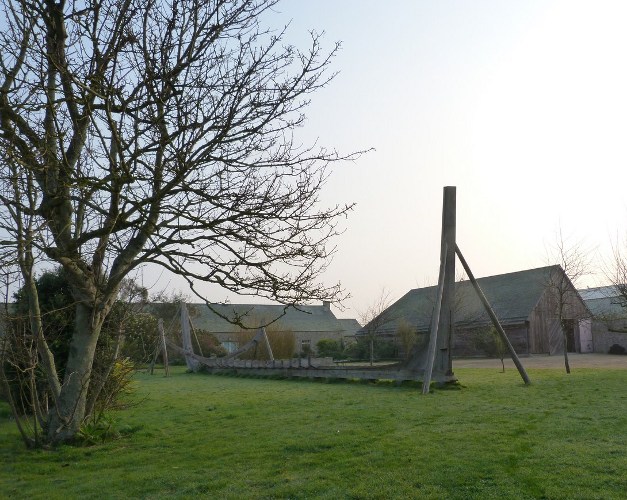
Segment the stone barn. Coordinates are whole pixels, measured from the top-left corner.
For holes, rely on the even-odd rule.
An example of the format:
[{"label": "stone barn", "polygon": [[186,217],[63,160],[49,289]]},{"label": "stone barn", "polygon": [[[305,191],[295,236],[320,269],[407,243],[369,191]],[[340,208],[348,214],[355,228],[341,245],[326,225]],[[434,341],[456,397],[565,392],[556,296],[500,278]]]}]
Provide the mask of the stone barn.
[{"label": "stone barn", "polygon": [[[521,355],[562,353],[564,348],[563,328],[566,334],[566,347],[569,352],[593,352],[591,313],[559,265],[540,268],[476,279],[492,306],[516,352]],[[455,327],[451,346],[453,355],[459,357],[488,355],[485,338],[490,331],[491,323],[470,281],[461,281],[456,284],[454,303]],[[361,335],[367,334],[371,325],[377,325],[376,334],[395,339],[400,328],[411,328],[418,338],[417,343],[427,342],[432,312],[434,308],[437,286],[412,289],[360,331]],[[561,325],[559,318],[560,302],[562,313]]]},{"label": "stone barn", "polygon": [[601,353],[607,353],[614,352],[618,354],[622,350],[627,353],[627,301],[615,286],[604,286],[606,287],[591,288],[579,291],[586,305],[593,315],[592,327],[594,352]]}]

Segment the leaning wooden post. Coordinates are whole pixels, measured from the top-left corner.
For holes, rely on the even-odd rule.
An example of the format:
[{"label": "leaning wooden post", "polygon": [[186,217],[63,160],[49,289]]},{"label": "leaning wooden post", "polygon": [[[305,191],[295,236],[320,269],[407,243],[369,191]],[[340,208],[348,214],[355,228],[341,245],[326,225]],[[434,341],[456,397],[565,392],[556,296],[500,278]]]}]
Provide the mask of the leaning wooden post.
[{"label": "leaning wooden post", "polygon": [[525,383],[527,385],[531,383],[529,378],[512,345],[506,335],[497,317],[470,269],[459,248],[460,247],[455,246],[455,251],[467,274],[485,309],[492,321],[494,326],[507,347],[510,353],[512,359]]},{"label": "leaning wooden post", "polygon": [[263,336],[269,357],[270,361],[274,361],[273,351],[269,342],[269,339],[265,328],[262,328]]},{"label": "leaning wooden post", "polygon": [[432,317],[430,328],[430,335],[427,356],[427,363],[424,372],[423,379],[422,394],[428,394],[429,392],[435,358],[438,336],[438,330],[443,294],[445,271],[445,260],[442,260],[440,266],[436,302]]},{"label": "leaning wooden post", "polygon": [[160,334],[163,356],[163,360],[165,372],[165,376],[168,377],[169,375],[169,365],[167,347],[164,329],[163,324],[163,319],[160,318],[158,321],[158,329]]},{"label": "leaning wooden post", "polygon": [[187,366],[190,371],[197,371],[199,367],[199,363],[193,358],[193,348],[191,340],[190,321],[188,311],[185,303],[181,303],[180,317],[182,337],[182,345]]}]

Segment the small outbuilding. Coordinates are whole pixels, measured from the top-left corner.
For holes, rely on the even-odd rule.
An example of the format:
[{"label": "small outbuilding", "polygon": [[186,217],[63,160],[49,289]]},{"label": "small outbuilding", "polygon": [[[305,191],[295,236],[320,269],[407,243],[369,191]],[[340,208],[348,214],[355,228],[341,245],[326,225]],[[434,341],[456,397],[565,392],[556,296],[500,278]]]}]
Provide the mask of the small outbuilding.
[{"label": "small outbuilding", "polygon": [[605,287],[590,288],[579,291],[586,305],[593,315],[592,327],[594,352],[601,353],[627,353],[627,301],[616,286],[603,286]]},{"label": "small outbuilding", "polygon": [[[539,268],[480,278],[476,280],[490,303],[517,353],[521,355],[563,353],[565,331],[566,349],[570,352],[593,352],[591,313],[560,266],[549,266]],[[451,349],[454,356],[483,356],[490,353],[486,348],[486,336],[490,335],[491,322],[471,283],[467,281],[456,282],[453,317],[455,318]],[[418,337],[417,343],[425,342],[429,332],[431,317],[436,298],[437,286],[431,286],[410,291],[362,329],[357,335],[368,334],[376,324],[376,334],[396,339],[400,330],[410,328]]]}]

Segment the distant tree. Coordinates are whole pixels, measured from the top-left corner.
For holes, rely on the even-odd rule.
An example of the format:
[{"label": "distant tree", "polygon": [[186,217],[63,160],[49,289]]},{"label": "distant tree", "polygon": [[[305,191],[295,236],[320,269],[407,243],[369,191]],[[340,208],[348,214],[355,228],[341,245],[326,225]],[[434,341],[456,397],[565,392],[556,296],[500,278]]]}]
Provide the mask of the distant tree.
[{"label": "distant tree", "polygon": [[[627,257],[619,244],[613,246],[613,259],[610,265],[606,269],[605,274],[609,282],[613,285],[616,290],[617,294],[616,300],[623,308],[627,308]],[[627,249],[627,237],[623,243],[623,247]]]},{"label": "distant tree", "polygon": [[[286,304],[341,299],[342,289],[319,282],[330,252],[327,242],[336,234],[336,221],[350,210],[349,205],[321,209],[318,202],[330,161],[355,158],[316,146],[306,147],[293,134],[304,122],[310,95],[333,79],[328,66],[339,45],[325,53],[318,34],[312,33],[310,47],[303,52],[283,42],[284,31],[264,29],[260,19],[271,14],[276,0],[170,0],[97,0],[86,2],[43,0],[0,0],[0,259],[0,265],[19,268],[29,306],[29,318],[41,366],[50,389],[52,403],[46,419],[46,441],[56,443],[72,440],[89,412],[87,399],[98,339],[125,278],[143,264],[155,264],[184,277],[195,291],[196,280],[218,285],[232,292],[265,296]],[[59,374],[43,333],[35,273],[45,261],[63,266],[74,303],[74,323],[63,377]]]},{"label": "distant tree", "polygon": [[485,352],[487,356],[500,359],[502,366],[502,372],[505,372],[504,358],[507,353],[507,347],[501,336],[498,333],[494,326],[490,326],[488,327],[482,328],[474,332],[475,344],[477,348]]},{"label": "distant tree", "polygon": [[568,330],[574,326],[568,323],[589,317],[588,313],[575,311],[578,300],[578,293],[576,287],[580,279],[589,273],[590,265],[590,251],[584,249],[581,243],[568,245],[564,238],[560,227],[557,234],[555,242],[548,258],[549,264],[559,266],[560,270],[553,270],[547,275],[545,284],[552,295],[552,309],[551,313],[558,322],[561,329],[565,370],[567,374],[571,372],[568,355]]},{"label": "distant tree", "polygon": [[411,353],[416,345],[418,340],[418,336],[415,328],[407,321],[402,319],[398,322],[396,335],[400,346],[404,355],[407,359]]},{"label": "distant tree", "polygon": [[375,357],[375,345],[377,338],[381,333],[381,329],[385,326],[393,322],[395,318],[390,314],[389,307],[391,304],[390,293],[383,288],[377,298],[363,311],[359,312],[360,323],[364,325],[362,330],[363,334],[363,339],[368,342],[369,350],[369,358],[370,364],[372,367]]}]

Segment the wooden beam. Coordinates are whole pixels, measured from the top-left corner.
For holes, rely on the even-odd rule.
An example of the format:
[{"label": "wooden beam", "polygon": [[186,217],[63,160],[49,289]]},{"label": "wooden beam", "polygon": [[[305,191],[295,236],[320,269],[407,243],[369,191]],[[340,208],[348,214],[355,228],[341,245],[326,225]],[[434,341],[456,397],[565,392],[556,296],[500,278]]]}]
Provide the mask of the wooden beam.
[{"label": "wooden beam", "polygon": [[193,348],[191,338],[189,314],[185,303],[181,303],[180,317],[182,340],[182,346],[184,350],[184,354],[187,367],[191,371],[197,371],[199,367],[197,362],[193,357]]},{"label": "wooden beam", "polygon": [[263,336],[267,350],[269,356],[269,360],[274,361],[274,358],[272,349],[265,328],[262,328]]},{"label": "wooden beam", "polygon": [[[430,335],[427,356],[427,361],[424,373],[422,390],[422,394],[428,394],[429,392],[438,340],[438,329],[440,321],[440,317],[443,294],[446,267],[445,263],[446,259],[442,259],[440,265],[436,302],[432,317],[430,328]],[[444,250],[446,256],[446,244]]]},{"label": "wooden beam", "polygon": [[455,251],[466,272],[486,311],[492,320],[493,324],[509,351],[512,359],[525,383],[527,385],[531,383],[529,378],[513,347],[499,321],[497,317],[470,269],[458,246],[455,246]]}]

